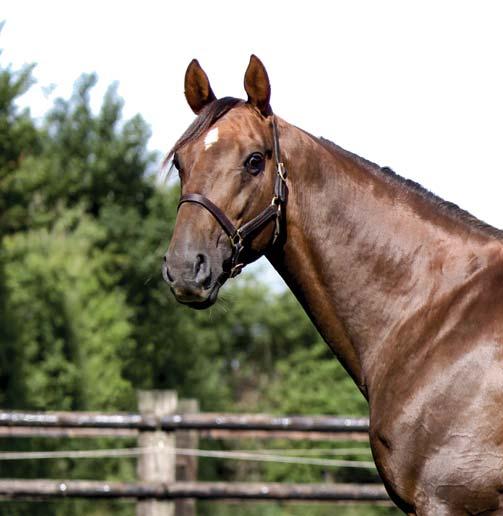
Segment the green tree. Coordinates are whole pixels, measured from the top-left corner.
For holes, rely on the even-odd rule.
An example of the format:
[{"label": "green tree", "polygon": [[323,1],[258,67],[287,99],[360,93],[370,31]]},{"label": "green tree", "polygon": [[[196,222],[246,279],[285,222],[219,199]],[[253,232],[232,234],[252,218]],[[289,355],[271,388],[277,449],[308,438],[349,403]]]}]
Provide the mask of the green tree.
[{"label": "green tree", "polygon": [[269,402],[274,411],[284,414],[323,414],[368,416],[368,409],[366,401],[357,389],[353,381],[335,358],[332,353],[324,342],[318,341],[313,345],[307,348],[294,350],[289,356],[278,361],[276,365],[276,376],[268,390],[268,396]]},{"label": "green tree", "polygon": [[27,66],[16,72],[9,67],[4,69],[0,68],[0,237],[7,232],[16,230],[22,222],[22,215],[27,202],[26,195],[12,184],[15,182],[15,172],[23,161],[40,152],[41,140],[39,133],[36,128],[27,109],[21,111],[18,107],[16,102],[29,88],[33,82],[32,73],[33,66]]},{"label": "green tree", "polygon": [[9,316],[14,329],[17,347],[16,361],[20,369],[10,368],[8,384],[16,382],[19,386],[14,392],[7,388],[4,392],[3,404],[16,408],[76,410],[104,408],[126,409],[131,405],[132,393],[131,385],[123,378],[120,358],[131,344],[132,327],[129,321],[130,313],[122,292],[116,288],[106,269],[107,256],[95,250],[95,244],[102,236],[103,230],[78,210],[68,212],[50,230],[40,229],[5,237],[4,248],[6,286],[9,293]]},{"label": "green tree", "polygon": [[[6,259],[3,251],[3,239],[4,235],[17,229],[19,225],[21,216],[27,203],[26,195],[13,186],[15,179],[15,173],[21,163],[40,150],[40,136],[31,118],[28,110],[20,110],[15,102],[27,91],[33,82],[32,73],[33,66],[27,66],[19,70],[14,70],[10,67],[0,68],[0,400],[7,387],[8,380],[6,376],[11,365],[18,361],[17,346],[12,321],[9,317],[8,297],[9,293],[6,285],[5,274]],[[13,386],[13,393],[17,389]]]},{"label": "green tree", "polygon": [[69,206],[84,202],[89,212],[97,216],[104,205],[111,204],[127,208],[133,206],[140,210],[144,208],[146,201],[153,192],[153,185],[144,178],[156,156],[145,148],[151,131],[139,115],[127,121],[122,120],[123,100],[117,95],[117,84],[109,87],[98,115],[94,115],[91,106],[91,92],[97,81],[96,74],[84,74],[77,82],[72,97],[68,100],[58,99],[46,119],[46,129],[50,136],[45,142],[44,153],[52,157],[51,170],[55,180],[51,185],[51,195],[58,199],[63,198]]},{"label": "green tree", "polygon": [[[4,237],[5,282],[9,297],[7,306],[14,349],[0,342],[0,362],[3,374],[0,404],[5,407],[44,410],[126,410],[134,403],[134,389],[123,374],[122,357],[132,344],[130,314],[124,295],[107,272],[107,255],[96,249],[96,242],[102,238],[104,231],[79,209],[69,211],[50,229],[43,228]],[[81,461],[60,460],[15,463],[3,474],[24,478],[91,478],[99,472],[103,478],[132,478],[134,470],[132,461]],[[9,510],[9,514],[74,514],[91,514],[91,502],[73,502],[61,505],[17,504]],[[66,449],[102,446],[100,442],[91,443],[77,440],[52,442],[39,439],[5,442],[12,449]],[[108,512],[116,504],[108,504]]]}]

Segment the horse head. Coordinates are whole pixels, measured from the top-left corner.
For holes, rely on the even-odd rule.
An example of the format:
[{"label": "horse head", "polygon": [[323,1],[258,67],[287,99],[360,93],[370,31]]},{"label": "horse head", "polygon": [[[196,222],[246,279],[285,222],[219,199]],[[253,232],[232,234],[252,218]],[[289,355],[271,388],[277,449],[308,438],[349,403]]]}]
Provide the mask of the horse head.
[{"label": "horse head", "polygon": [[189,64],[185,77],[185,95],[189,105],[197,117],[178,141],[168,155],[179,173],[181,185],[181,195],[174,232],[163,265],[163,274],[177,300],[194,308],[206,308],[216,301],[220,287],[227,279],[236,275],[247,264],[263,255],[279,234],[281,210],[286,199],[285,170],[279,156],[279,145],[274,117],[270,105],[270,84],[266,70],[258,58],[252,55],[243,81],[248,97],[246,101],[228,97],[217,99],[211,88],[207,75],[195,59]]}]

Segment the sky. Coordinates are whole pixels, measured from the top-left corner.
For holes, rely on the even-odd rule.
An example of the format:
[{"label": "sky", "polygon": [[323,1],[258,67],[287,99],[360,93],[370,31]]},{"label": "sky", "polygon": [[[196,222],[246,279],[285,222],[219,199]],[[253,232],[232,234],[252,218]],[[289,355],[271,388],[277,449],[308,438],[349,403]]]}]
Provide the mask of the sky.
[{"label": "sky", "polygon": [[197,58],[206,71],[216,95],[244,97],[243,76],[251,53],[256,54],[267,67],[272,89],[271,104],[276,114],[316,135],[325,136],[345,148],[416,181],[443,198],[457,204],[487,222],[503,229],[503,160],[501,150],[503,142],[503,4],[497,1],[441,1],[367,0],[335,1],[257,0],[245,2],[217,0],[163,1],[46,1],[1,0],[0,19],[6,21],[0,36],[0,64],[38,63],[34,73],[38,82],[24,100],[35,116],[42,117],[57,96],[69,97],[73,83],[83,72],[97,72],[100,81],[93,101],[98,107],[103,93],[112,82],[119,82],[119,94],[125,98],[125,117],[140,113],[152,128],[151,148],[166,152],[194,118],[183,96],[183,79],[190,59]]}]

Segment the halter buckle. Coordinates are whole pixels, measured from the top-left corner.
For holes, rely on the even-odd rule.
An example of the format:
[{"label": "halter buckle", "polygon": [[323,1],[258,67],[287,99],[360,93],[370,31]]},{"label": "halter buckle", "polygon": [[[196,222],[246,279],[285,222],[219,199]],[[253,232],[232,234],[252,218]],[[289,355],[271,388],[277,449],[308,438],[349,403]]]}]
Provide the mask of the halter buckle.
[{"label": "halter buckle", "polygon": [[229,276],[230,278],[234,278],[235,276],[239,275],[244,267],[245,264],[243,263],[239,263],[235,265],[234,265],[230,271]]},{"label": "halter buckle", "polygon": [[230,241],[233,248],[238,250],[242,249],[243,245],[243,238],[239,229],[237,229],[234,234],[229,236]]},{"label": "halter buckle", "polygon": [[286,182],[287,172],[283,162],[278,162],[277,165],[277,172],[283,182]]}]

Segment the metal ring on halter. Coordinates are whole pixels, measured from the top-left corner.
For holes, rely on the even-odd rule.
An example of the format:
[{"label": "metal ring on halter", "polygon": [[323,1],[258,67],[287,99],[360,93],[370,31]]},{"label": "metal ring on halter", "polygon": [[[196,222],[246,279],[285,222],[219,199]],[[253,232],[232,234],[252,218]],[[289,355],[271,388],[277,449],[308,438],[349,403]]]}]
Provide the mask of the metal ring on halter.
[{"label": "metal ring on halter", "polygon": [[278,162],[277,165],[277,172],[281,179],[285,182],[286,182],[286,169],[283,163],[284,162]]},{"label": "metal ring on halter", "polygon": [[233,235],[229,236],[230,241],[233,248],[242,248],[243,240],[243,238],[241,234],[240,229],[237,229]]}]

